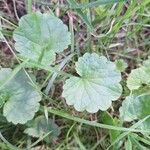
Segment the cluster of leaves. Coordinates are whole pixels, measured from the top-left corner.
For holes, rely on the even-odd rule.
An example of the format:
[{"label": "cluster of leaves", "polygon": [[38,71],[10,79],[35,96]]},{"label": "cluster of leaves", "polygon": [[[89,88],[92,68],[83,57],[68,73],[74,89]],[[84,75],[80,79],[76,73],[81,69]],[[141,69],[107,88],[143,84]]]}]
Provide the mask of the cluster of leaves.
[{"label": "cluster of leaves", "polygon": [[[105,56],[100,56],[95,53],[85,53],[75,64],[75,68],[77,75],[73,75],[67,80],[63,86],[63,90],[62,97],[64,97],[68,105],[73,105],[77,111],[83,111],[85,110],[90,113],[95,113],[99,110],[105,111],[112,106],[112,101],[118,100],[122,94],[122,87],[120,83],[121,79],[121,73],[128,65],[121,60],[114,62],[109,61]],[[40,65],[47,67],[55,65],[56,54],[63,52],[71,43],[71,34],[61,20],[54,16],[49,14],[37,12],[23,16],[19,21],[19,25],[14,32],[15,48],[20,59],[28,62],[26,67],[33,68]],[[3,114],[10,123],[17,124],[24,124],[28,122],[28,127],[24,132],[34,137],[39,137],[48,132],[55,131],[51,136],[56,137],[61,133],[57,125],[50,119],[40,116],[30,123],[28,121],[33,119],[35,114],[39,109],[42,96],[40,90],[36,88],[35,77],[30,75],[35,84],[31,83],[29,77],[23,69],[19,70],[12,78],[10,76],[15,72],[9,68],[0,68],[0,106],[3,110]],[[136,120],[141,120],[150,115],[149,105],[150,106],[150,66],[150,59],[148,59],[139,68],[132,70],[127,80],[127,86],[131,92],[129,96],[125,98],[120,109],[120,118],[124,121],[130,122]],[[150,119],[148,119],[140,125],[140,128],[146,130],[150,130]]]},{"label": "cluster of leaves", "polygon": [[[56,17],[48,14],[43,14],[38,12],[28,15],[26,15],[21,18],[19,22],[19,25],[14,32],[13,36],[15,41],[15,51],[19,52],[18,57],[22,60],[27,60],[28,62],[27,68],[28,67],[34,68],[33,64],[43,65],[46,67],[52,65],[54,62],[56,57],[56,53],[60,53],[70,45],[71,38],[66,25],[64,25],[62,21]],[[41,92],[36,87],[35,79],[34,75],[28,75],[24,69],[18,71],[16,70],[12,71],[12,69],[8,68],[0,68],[0,85],[1,83],[0,92],[0,107],[3,108],[3,114],[9,122],[11,122],[14,124],[24,124],[33,119],[40,106],[39,102],[41,101],[42,97]],[[48,132],[53,131],[52,135],[55,137],[60,134],[60,130],[59,130],[57,125],[51,120],[47,118],[47,119],[43,117],[39,117],[34,120],[32,127],[25,130],[25,134],[26,133],[34,137],[40,137],[44,134]],[[32,81],[31,83],[30,78]],[[2,32],[1,35],[2,38]]]},{"label": "cluster of leaves", "polygon": [[[127,97],[126,98],[122,105],[122,106],[120,109],[120,113],[121,117],[124,121],[128,121],[139,120],[143,119],[146,117],[150,116],[150,112],[149,108],[150,104],[150,58],[147,59],[147,60],[143,62],[143,66],[142,64],[139,68],[132,70],[127,80],[127,85],[131,92],[131,94]],[[140,127],[144,130],[150,130],[149,125],[150,127],[150,118],[149,118],[144,122],[142,123]]]}]

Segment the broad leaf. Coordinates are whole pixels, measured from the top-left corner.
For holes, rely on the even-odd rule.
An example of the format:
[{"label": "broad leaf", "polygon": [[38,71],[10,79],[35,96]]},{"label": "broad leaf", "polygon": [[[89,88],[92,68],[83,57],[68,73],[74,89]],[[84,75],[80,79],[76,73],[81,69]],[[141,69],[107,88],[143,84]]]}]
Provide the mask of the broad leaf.
[{"label": "broad leaf", "polygon": [[135,90],[139,88],[143,85],[146,84],[146,85],[150,85],[150,57],[148,60],[144,61],[142,66],[139,68],[132,70],[130,74],[129,75],[128,79],[127,80],[127,85],[130,90]]},{"label": "broad leaf", "polygon": [[[132,121],[137,119],[139,120],[143,119],[148,116],[150,115],[150,108],[149,110],[150,102],[150,94],[146,94],[138,95],[134,94],[129,96],[123,101],[122,106],[120,109],[120,117],[125,121]],[[150,130],[150,118],[148,119],[143,123],[142,122],[141,128],[145,130]]]},{"label": "broad leaf", "polygon": [[121,76],[120,72],[116,69],[116,67],[114,63],[109,61],[103,56],[100,57],[95,53],[92,54],[86,53],[83,57],[79,58],[78,62],[76,62],[76,70],[79,75],[79,77],[75,77],[75,76],[71,77],[68,79],[63,87],[63,91],[62,96],[65,97],[66,101],[68,105],[74,105],[75,109],[78,111],[82,111],[86,110],[91,113],[95,113],[96,112],[100,109],[101,110],[107,110],[111,105],[111,103],[119,98],[122,92],[122,88],[120,84]]},{"label": "broad leaf", "polygon": [[42,14],[39,12],[35,12],[37,13],[28,14],[22,17],[19,22],[19,26],[14,32],[14,40],[16,41],[15,45],[16,51],[20,53],[21,57],[30,59],[30,60],[38,62],[45,65],[50,65],[55,59],[56,52],[57,53],[64,51],[63,50],[67,48],[71,41],[70,38],[70,34],[66,25],[64,25],[62,21],[58,18],[49,14]]},{"label": "broad leaf", "polygon": [[[21,70],[14,76],[14,78],[9,81],[3,88],[4,89],[0,89],[1,102],[6,102],[4,105],[3,110],[3,114],[7,119],[10,123],[11,122],[15,124],[19,124],[17,123],[23,124],[30,120],[34,117],[35,112],[37,112],[39,108],[39,102],[41,99],[41,95],[32,87],[28,78],[24,72],[25,71]],[[0,84],[1,84],[8,79],[12,72],[12,70],[8,68],[2,68],[0,71]]]},{"label": "broad leaf", "polygon": [[60,128],[56,125],[58,124],[55,124],[53,120],[50,119],[46,120],[47,119],[43,116],[41,116],[37,117],[34,121],[31,122],[34,122],[29,124],[31,124],[30,126],[32,127],[27,128],[24,132],[29,135],[33,137],[35,137],[39,138],[43,136],[45,135],[43,134],[46,134],[51,133],[49,134],[49,138],[50,138],[54,140],[57,139],[57,138],[60,134]]}]

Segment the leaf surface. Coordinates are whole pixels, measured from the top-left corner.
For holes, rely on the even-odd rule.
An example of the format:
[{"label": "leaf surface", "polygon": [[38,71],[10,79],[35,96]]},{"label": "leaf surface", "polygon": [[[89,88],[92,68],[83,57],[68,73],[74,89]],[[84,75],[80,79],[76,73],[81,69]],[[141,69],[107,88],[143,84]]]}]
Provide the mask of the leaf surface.
[{"label": "leaf surface", "polygon": [[129,75],[128,79],[127,80],[127,85],[130,90],[134,90],[138,89],[144,84],[148,85],[149,87],[150,83],[150,57],[148,60],[144,61],[142,66],[136,69],[132,70],[130,74]]},{"label": "leaf surface", "polygon": [[19,27],[14,31],[14,35],[13,35],[15,42],[16,40],[15,47],[16,51],[20,53],[21,57],[30,59],[31,60],[37,62],[37,61],[42,64],[46,65],[50,65],[55,59],[55,57],[56,53],[60,53],[61,52],[65,49],[67,48],[71,41],[70,32],[69,34],[68,29],[66,25],[64,25],[62,21],[58,18],[47,13],[43,14],[39,12],[34,13],[28,14],[22,17],[19,22]]},{"label": "leaf surface", "polygon": [[[150,94],[143,94],[139,95],[133,94],[129,96],[123,101],[122,106],[120,109],[120,117],[125,121],[130,121],[128,122],[135,120],[139,120],[143,119],[148,116],[150,115],[150,108],[149,110],[150,102]],[[145,130],[150,130],[150,118],[148,118],[145,122],[144,121],[140,127]]]},{"label": "leaf surface", "polygon": [[51,119],[45,120],[47,119],[43,116],[39,116],[33,121],[31,122],[33,122],[31,126],[32,127],[27,128],[24,132],[29,135],[33,137],[35,137],[39,138],[43,136],[43,135],[49,133],[50,131],[50,135],[51,139],[57,139],[57,138],[60,134],[60,129],[55,122]]},{"label": "leaf surface", "polygon": [[96,112],[100,109],[101,110],[107,110],[111,105],[111,103],[119,98],[122,92],[122,88],[119,82],[120,82],[121,78],[121,73],[117,70],[115,65],[114,63],[109,61],[103,56],[99,57],[96,53],[91,53],[93,54],[86,53],[83,57],[79,58],[78,62],[76,62],[76,70],[80,77],[76,77],[74,76],[67,79],[65,84],[63,87],[63,91],[62,96],[65,98],[68,105],[74,105],[75,109],[78,111],[82,111],[86,110],[91,113],[95,113]]},{"label": "leaf surface", "polygon": [[[32,87],[28,78],[24,72],[25,71],[21,70],[15,75],[13,79],[10,80],[0,91],[1,100],[5,101],[6,102],[4,105],[3,110],[3,114],[7,119],[10,123],[11,122],[15,124],[19,124],[17,123],[23,124],[30,120],[34,117],[35,112],[37,112],[39,108],[39,102],[41,99],[41,95]],[[0,71],[0,84],[7,79],[11,75],[12,71],[11,69],[7,68],[2,68]]]}]

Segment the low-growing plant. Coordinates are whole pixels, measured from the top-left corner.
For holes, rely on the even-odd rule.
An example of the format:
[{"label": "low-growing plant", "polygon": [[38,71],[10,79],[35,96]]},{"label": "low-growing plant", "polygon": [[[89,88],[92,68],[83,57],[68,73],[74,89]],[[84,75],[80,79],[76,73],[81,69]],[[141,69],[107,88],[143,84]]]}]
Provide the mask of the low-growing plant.
[{"label": "low-growing plant", "polygon": [[[42,138],[47,142],[54,140],[55,142],[61,131],[60,128],[48,114],[50,112],[56,115],[73,120],[81,123],[95,126],[109,129],[109,134],[111,138],[112,144],[110,147],[114,145],[124,138],[126,149],[132,149],[133,143],[138,143],[140,147],[145,148],[146,144],[150,146],[149,138],[150,130],[150,80],[150,57],[137,69],[133,69],[127,78],[127,87],[131,93],[126,97],[125,97],[119,109],[120,114],[120,118],[113,116],[111,116],[107,110],[113,107],[112,102],[115,106],[118,100],[119,102],[124,91],[124,85],[121,84],[122,78],[121,72],[124,72],[128,64],[121,59],[117,59],[114,63],[104,56],[97,53],[91,53],[87,52],[74,63],[75,67],[75,71],[71,72],[61,70],[56,63],[56,57],[63,53],[68,48],[71,43],[71,34],[68,30],[67,26],[58,18],[52,14],[46,13],[34,12],[21,17],[17,26],[13,33],[13,38],[15,42],[15,49],[17,53],[16,58],[20,64],[15,69],[7,68],[0,68],[0,101],[1,117],[5,117],[7,121],[16,125],[19,124],[25,124],[24,133],[35,138]],[[43,92],[43,87],[37,83],[36,76],[29,70],[33,70],[37,71],[42,69],[55,77],[60,74],[64,79],[61,97],[66,103],[68,108],[82,113],[87,112],[93,114],[101,110],[102,121],[104,124],[94,122],[82,119],[80,116],[73,118],[72,114],[64,114],[57,110],[53,109],[53,103],[50,107],[45,105],[47,99],[49,100],[53,98]],[[129,128],[122,127],[126,122],[128,125],[135,124]],[[0,31],[0,39],[6,40],[2,33]],[[76,60],[76,53],[73,53],[72,59]],[[142,135],[135,133],[137,132],[142,133]],[[142,146],[141,141],[145,144]],[[146,137],[145,141],[143,137]],[[125,136],[127,137],[125,141]],[[119,149],[118,144],[117,147]]]}]

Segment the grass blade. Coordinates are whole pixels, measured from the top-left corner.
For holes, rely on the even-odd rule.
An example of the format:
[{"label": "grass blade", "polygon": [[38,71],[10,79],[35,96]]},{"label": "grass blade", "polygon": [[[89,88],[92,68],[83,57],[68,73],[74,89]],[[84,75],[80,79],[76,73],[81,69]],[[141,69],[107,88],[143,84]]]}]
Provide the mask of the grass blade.
[{"label": "grass blade", "polygon": [[5,139],[1,133],[0,131],[0,138],[9,148],[9,150],[22,150],[14,146]]},{"label": "grass blade", "polygon": [[[122,133],[119,137],[118,135],[118,138],[106,149],[108,150],[115,144],[118,142],[130,133],[132,132],[130,131]],[[140,120],[136,123],[130,127],[130,129],[134,129],[138,127],[146,120],[150,117],[150,115],[144,118],[145,119]],[[144,132],[143,130],[142,132]]]},{"label": "grass blade", "polygon": [[[127,132],[131,133],[129,132],[139,132],[146,133],[150,133],[150,131],[149,131],[134,129],[138,127],[136,123],[136,126],[132,126],[131,128],[118,127],[110,125],[103,124],[95,122],[96,121],[91,121],[87,120],[77,117],[71,115],[62,111],[50,108],[47,107],[47,110],[48,112],[64,118],[75,121],[76,122],[77,122],[88,125],[95,127],[97,127],[107,129],[113,130],[124,131],[125,133]],[[44,108],[42,107],[39,109],[43,112],[44,112]],[[139,126],[139,121],[138,124]]]},{"label": "grass blade", "polygon": [[[88,28],[92,31],[93,28],[91,23],[88,19],[86,15],[82,12],[83,11],[77,8],[76,9],[77,10],[75,10],[78,15],[88,27]],[[70,6],[74,6],[69,8],[74,9],[76,8],[73,7],[78,7],[78,3],[74,0],[67,0],[67,1]]]},{"label": "grass blade", "polygon": [[[73,3],[68,3],[70,4],[69,8],[74,9],[76,9],[89,8],[98,7],[100,5],[111,4],[119,2],[123,2],[127,0],[98,0],[93,2],[82,4],[78,4],[78,3],[75,5],[71,4]],[[69,1],[73,1],[71,0],[66,0]]]}]

